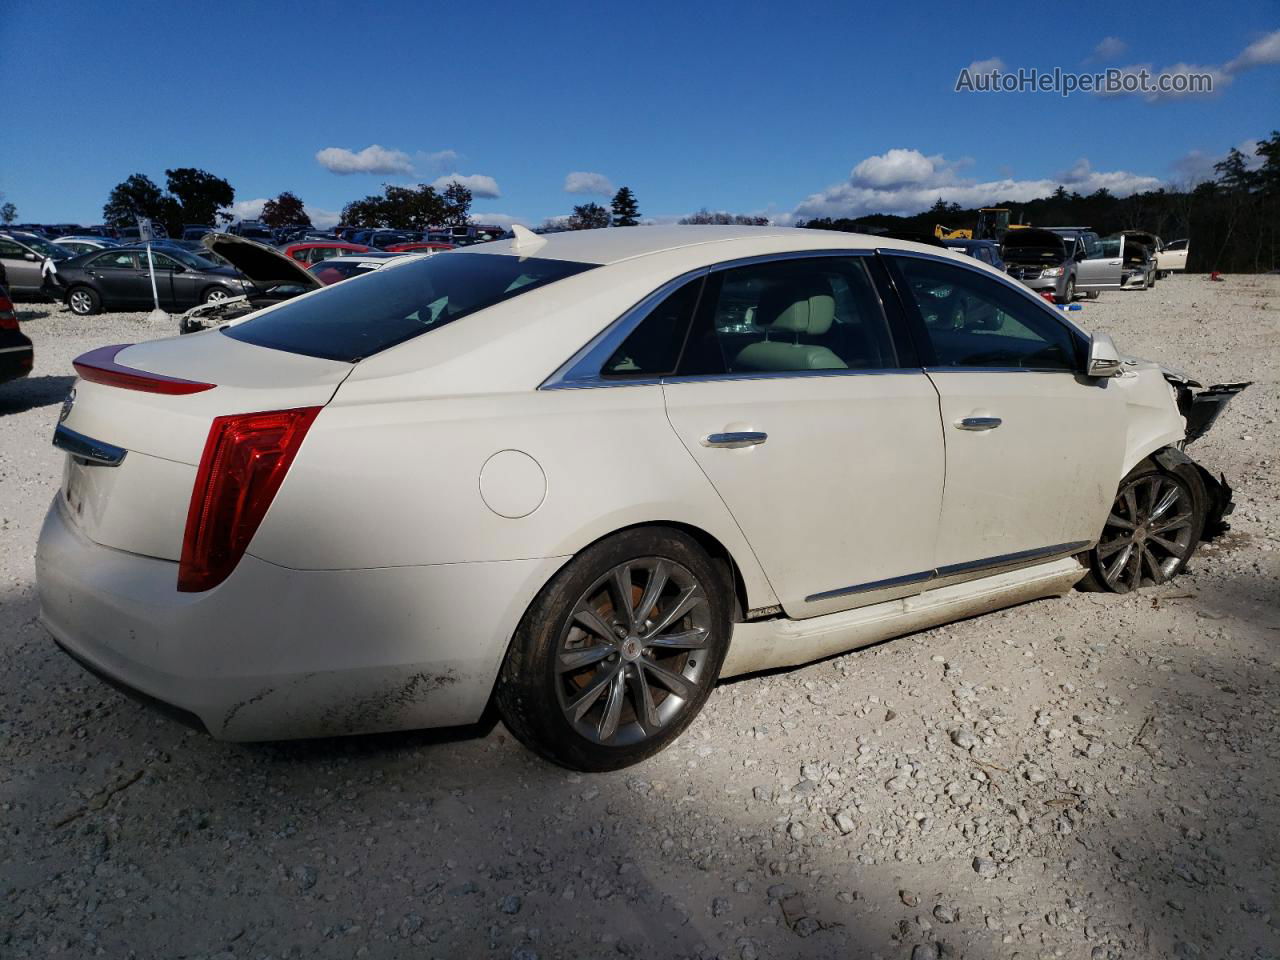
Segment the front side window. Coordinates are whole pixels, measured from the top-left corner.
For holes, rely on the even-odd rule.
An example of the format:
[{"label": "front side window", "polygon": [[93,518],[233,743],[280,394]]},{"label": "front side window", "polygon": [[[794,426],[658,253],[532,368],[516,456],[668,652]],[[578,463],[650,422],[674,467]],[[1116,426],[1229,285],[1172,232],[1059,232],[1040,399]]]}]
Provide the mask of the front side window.
[{"label": "front side window", "polygon": [[5,239],[0,239],[0,257],[11,259],[22,259],[27,250],[15,242]]},{"label": "front side window", "polygon": [[[272,349],[352,363],[516,296],[593,268],[595,264],[505,255],[472,255],[423,259],[380,272],[357,283],[336,284],[322,295],[286,302],[275,309],[224,329],[225,336]],[[326,262],[317,272],[330,268]]]},{"label": "front side window", "polygon": [[932,366],[1057,371],[1078,370],[1081,346],[1069,328],[1061,321],[1000,281],[966,268],[923,258],[893,257],[904,277],[907,297],[916,308],[935,357]]},{"label": "front side window", "polygon": [[679,372],[684,375],[891,369],[898,365],[880,301],[862,257],[823,257],[776,260],[713,273],[709,278]]}]

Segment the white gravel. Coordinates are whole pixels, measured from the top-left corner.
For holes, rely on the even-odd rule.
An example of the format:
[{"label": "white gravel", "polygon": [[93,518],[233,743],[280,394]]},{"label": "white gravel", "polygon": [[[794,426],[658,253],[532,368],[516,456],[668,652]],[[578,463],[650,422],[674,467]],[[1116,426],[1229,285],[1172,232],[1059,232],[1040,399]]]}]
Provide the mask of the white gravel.
[{"label": "white gravel", "polygon": [[1076,594],[966,621],[798,669],[721,684],[700,718],[671,750],[636,768],[608,775],[573,775],[534,759],[500,727],[261,746],[216,744],[116,695],[58,652],[36,622],[32,555],[42,515],[58,484],[61,459],[48,443],[77,353],[172,332],[132,314],[77,319],[62,310],[26,305],[24,328],[37,344],[33,377],[0,389],[0,957],[551,957],[1112,958],[1274,958],[1280,955],[1280,483],[1277,479],[1280,277],[1232,277],[1220,285],[1186,276],[1085,304],[1082,323],[1112,333],[1122,348],[1212,380],[1255,379],[1193,453],[1236,485],[1234,527],[1173,584],[1127,597]]}]

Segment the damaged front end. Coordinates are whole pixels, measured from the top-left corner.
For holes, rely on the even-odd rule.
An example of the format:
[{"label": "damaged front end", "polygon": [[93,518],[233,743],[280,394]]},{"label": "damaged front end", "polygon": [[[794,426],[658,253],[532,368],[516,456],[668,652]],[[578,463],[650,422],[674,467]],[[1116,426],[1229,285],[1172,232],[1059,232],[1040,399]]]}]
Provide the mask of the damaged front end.
[{"label": "damaged front end", "polygon": [[1233,511],[1232,490],[1224,474],[1214,475],[1206,468],[1185,454],[1185,447],[1202,437],[1210,430],[1232,398],[1251,385],[1251,381],[1215,384],[1208,387],[1180,372],[1161,367],[1164,377],[1173,389],[1178,409],[1185,421],[1185,438],[1179,449],[1168,449],[1156,457],[1169,470],[1178,466],[1193,468],[1203,488],[1205,512],[1204,540],[1212,539],[1229,529],[1224,519]]}]

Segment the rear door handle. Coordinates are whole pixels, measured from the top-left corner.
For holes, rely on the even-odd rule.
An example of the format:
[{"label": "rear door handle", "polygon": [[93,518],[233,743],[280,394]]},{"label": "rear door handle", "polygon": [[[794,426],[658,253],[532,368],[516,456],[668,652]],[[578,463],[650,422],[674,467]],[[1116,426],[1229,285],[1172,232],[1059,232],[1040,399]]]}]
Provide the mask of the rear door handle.
[{"label": "rear door handle", "polygon": [[746,431],[741,432],[714,433],[704,438],[702,442],[703,446],[735,449],[749,447],[762,444],[767,440],[767,434],[763,432]]},{"label": "rear door handle", "polygon": [[1002,424],[1002,419],[997,417],[967,417],[955,422],[955,426],[960,429],[970,431],[984,431],[994,429]]}]

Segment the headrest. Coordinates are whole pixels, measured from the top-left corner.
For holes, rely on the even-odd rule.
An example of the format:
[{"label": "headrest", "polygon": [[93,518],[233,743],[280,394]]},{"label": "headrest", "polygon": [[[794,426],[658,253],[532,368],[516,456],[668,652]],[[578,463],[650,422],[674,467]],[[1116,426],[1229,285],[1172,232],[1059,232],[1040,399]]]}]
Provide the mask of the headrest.
[{"label": "headrest", "polygon": [[760,307],[761,321],[771,329],[796,334],[819,336],[828,332],[834,319],[834,299],[829,293],[804,291],[793,287],[770,292],[764,297]]}]

